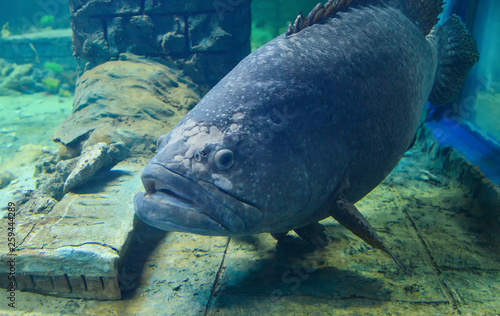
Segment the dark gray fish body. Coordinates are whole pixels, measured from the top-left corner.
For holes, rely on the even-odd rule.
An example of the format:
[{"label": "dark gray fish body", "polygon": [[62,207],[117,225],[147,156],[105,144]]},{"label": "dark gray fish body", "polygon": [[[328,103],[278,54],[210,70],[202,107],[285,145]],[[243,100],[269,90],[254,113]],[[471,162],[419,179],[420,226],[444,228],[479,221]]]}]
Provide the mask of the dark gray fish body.
[{"label": "dark gray fish body", "polygon": [[160,229],[191,232],[208,235],[245,235],[263,232],[284,232],[314,223],[335,213],[335,201],[341,198],[354,204],[379,184],[397,164],[414,137],[424,106],[432,90],[438,64],[438,49],[434,36],[425,37],[420,29],[400,9],[384,5],[360,5],[345,8],[323,22],[306,27],[294,34],[280,36],[248,56],[214,87],[186,117],[168,134],[159,139],[159,151],[144,171],[143,178],[147,193],[136,195],[135,202],[137,215],[147,223]]}]

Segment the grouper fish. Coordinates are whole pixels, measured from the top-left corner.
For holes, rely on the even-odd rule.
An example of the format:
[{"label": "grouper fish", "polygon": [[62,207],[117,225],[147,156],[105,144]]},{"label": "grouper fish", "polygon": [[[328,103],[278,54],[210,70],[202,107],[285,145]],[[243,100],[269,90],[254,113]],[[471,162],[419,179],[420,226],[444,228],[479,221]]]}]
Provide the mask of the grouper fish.
[{"label": "grouper fish", "polygon": [[438,16],[442,11],[442,0],[409,1],[405,0],[330,0],[324,5],[318,4],[308,16],[299,15],[287,32],[264,45],[244,59],[211,90],[202,99],[178,124],[171,132],[160,137],[157,142],[158,152],[141,174],[146,193],[138,193],[134,199],[136,215],[148,224],[162,230],[188,232],[204,235],[239,236],[268,232],[278,239],[293,229],[300,237],[313,242],[325,239],[324,228],[317,222],[330,216],[373,247],[383,250],[401,265],[354,204],[378,185],[394,168],[414,139],[425,103],[429,100],[436,104],[449,103],[461,88],[468,72],[478,59],[476,44],[457,15],[438,27]]}]

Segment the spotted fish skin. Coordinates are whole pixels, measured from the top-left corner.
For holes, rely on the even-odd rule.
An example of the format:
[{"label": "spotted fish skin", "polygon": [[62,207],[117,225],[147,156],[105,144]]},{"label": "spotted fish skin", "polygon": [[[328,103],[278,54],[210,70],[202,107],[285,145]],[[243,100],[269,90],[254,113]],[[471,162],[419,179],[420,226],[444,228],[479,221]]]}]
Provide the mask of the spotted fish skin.
[{"label": "spotted fish skin", "polygon": [[[439,52],[434,35],[426,35],[399,7],[355,1],[350,5],[342,8],[332,16],[323,18],[314,23],[278,37],[246,57],[204,97],[196,107],[168,134],[158,140],[158,153],[146,168],[142,177],[147,192],[135,195],[136,214],[147,223],[158,228],[210,235],[238,236],[263,232],[280,233],[310,225],[311,229],[323,233],[313,224],[340,211],[338,207],[342,205],[342,224],[375,245],[381,245],[380,239],[373,242],[374,230],[352,204],[359,200],[379,184],[397,164],[413,139],[425,104],[434,84]],[[301,235],[310,235],[302,229]]]}]

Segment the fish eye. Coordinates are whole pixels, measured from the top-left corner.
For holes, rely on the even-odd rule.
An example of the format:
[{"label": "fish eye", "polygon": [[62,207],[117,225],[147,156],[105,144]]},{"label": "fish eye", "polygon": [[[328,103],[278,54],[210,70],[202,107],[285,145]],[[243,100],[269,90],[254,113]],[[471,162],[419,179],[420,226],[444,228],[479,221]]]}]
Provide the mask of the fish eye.
[{"label": "fish eye", "polygon": [[218,151],[217,151],[214,158],[216,166],[221,170],[226,170],[230,168],[234,163],[234,155],[232,151],[228,149],[222,149]]}]

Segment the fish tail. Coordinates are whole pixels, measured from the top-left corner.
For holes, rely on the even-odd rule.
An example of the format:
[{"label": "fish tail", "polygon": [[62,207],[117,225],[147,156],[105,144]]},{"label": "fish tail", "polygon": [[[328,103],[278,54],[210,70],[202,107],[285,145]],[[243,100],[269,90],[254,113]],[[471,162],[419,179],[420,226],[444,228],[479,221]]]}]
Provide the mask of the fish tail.
[{"label": "fish tail", "polygon": [[443,105],[453,101],[454,97],[459,93],[471,68],[479,59],[479,54],[476,42],[459,17],[453,14],[443,25],[436,27],[431,34],[436,40],[438,52],[438,64],[436,72],[435,81],[429,99],[429,101],[435,105]]}]

